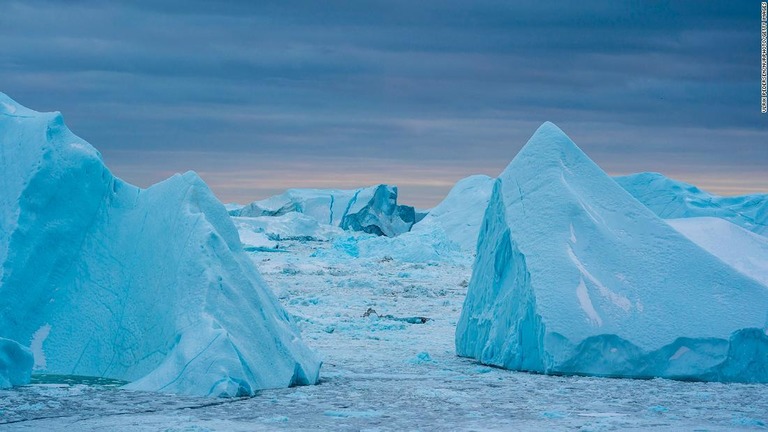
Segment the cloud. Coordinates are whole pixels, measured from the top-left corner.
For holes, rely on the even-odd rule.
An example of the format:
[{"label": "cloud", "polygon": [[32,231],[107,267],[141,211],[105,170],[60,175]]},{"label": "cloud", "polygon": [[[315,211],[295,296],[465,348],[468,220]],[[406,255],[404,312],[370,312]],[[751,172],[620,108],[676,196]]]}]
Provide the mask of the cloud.
[{"label": "cloud", "polygon": [[[215,191],[223,200],[243,199],[250,183],[256,199],[266,178],[258,173],[269,170],[269,190],[338,178],[338,170],[355,168],[356,176],[342,176],[350,182],[395,181],[423,191],[421,202],[435,202],[447,191],[447,179],[474,172],[497,173],[542,121],[553,120],[606,169],[678,172],[717,185],[747,173],[763,179],[768,160],[764,139],[768,124],[759,111],[758,10],[747,2],[590,1],[556,6],[546,2],[442,1],[285,2],[131,1],[116,3],[83,0],[72,2],[9,0],[0,16],[0,89],[33,109],[62,111],[70,127],[101,150],[118,175],[143,186],[170,171],[195,167],[210,177]],[[165,168],[153,161],[141,169],[133,162],[153,158],[157,151],[188,163],[186,168],[169,157]],[[406,167],[434,166],[438,186]],[[341,168],[327,161],[366,161]],[[245,159],[248,169],[229,169],[222,161],[240,166]],[[306,165],[299,174],[289,160]]]}]

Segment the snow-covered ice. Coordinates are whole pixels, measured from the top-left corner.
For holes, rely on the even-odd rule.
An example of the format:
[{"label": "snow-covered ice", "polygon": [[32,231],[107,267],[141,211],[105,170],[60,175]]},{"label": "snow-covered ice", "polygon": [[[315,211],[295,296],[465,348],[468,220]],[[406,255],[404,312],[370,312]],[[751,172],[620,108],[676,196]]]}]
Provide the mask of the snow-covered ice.
[{"label": "snow-covered ice", "polygon": [[248,217],[281,216],[292,213],[301,213],[311,217],[320,223],[340,227],[344,229],[392,237],[409,231],[417,219],[414,207],[397,204],[398,190],[396,186],[379,185],[354,190],[316,189],[290,189],[283,193],[266,199],[253,202],[239,209],[230,210],[231,216]]},{"label": "snow-covered ice", "polygon": [[478,241],[478,250],[468,293],[456,331],[457,353],[497,367],[545,373],[633,377],[659,377],[720,381],[768,382],[766,319],[768,310],[768,289],[729,266],[686,238],[632,197],[598,167],[555,125],[544,123],[496,181]]},{"label": "snow-covered ice", "polygon": [[693,185],[668,178],[658,173],[640,173],[614,178],[621,186],[660,217],[665,219],[699,217],[715,217],[722,218],[753,232],[763,235],[768,235],[768,194],[758,194],[726,197],[714,195],[704,191]]},{"label": "snow-covered ice", "polygon": [[0,114],[0,247],[0,336],[32,346],[39,373],[113,378],[130,382],[128,388],[200,395],[251,395],[260,389],[316,383],[321,360],[300,340],[298,331],[246,255],[228,213],[196,173],[176,175],[143,191],[114,177],[104,165],[97,150],[68,130],[59,113],[38,113],[25,108],[0,93],[4,109]]},{"label": "snow-covered ice", "polygon": [[27,384],[30,382],[34,361],[32,351],[15,341],[3,338],[0,338],[0,389],[9,388],[15,386]]},{"label": "snow-covered ice", "polygon": [[693,218],[670,219],[666,221],[674,228],[694,242],[732,267],[746,275],[755,279],[768,287],[768,237],[758,235],[726,220],[714,217],[691,217]]},{"label": "snow-covered ice", "polygon": [[474,175],[458,181],[443,201],[429,211],[425,218],[413,227],[412,231],[417,236],[422,233],[430,233],[435,236],[434,231],[442,231],[450,241],[454,242],[463,250],[474,252],[484,213],[489,201],[494,179],[484,175]]},{"label": "snow-covered ice", "polygon": [[252,233],[259,233],[274,241],[295,239],[296,240],[312,240],[329,241],[344,231],[336,226],[318,222],[315,218],[296,212],[292,212],[279,216],[241,217],[232,217],[240,233],[241,240],[252,237]]}]

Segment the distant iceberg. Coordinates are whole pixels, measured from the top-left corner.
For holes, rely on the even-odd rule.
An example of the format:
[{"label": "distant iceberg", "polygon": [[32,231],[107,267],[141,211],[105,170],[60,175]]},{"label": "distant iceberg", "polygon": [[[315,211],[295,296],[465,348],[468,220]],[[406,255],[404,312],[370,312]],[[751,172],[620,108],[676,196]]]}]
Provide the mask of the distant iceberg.
[{"label": "distant iceberg", "polygon": [[20,385],[29,384],[34,363],[33,354],[29,349],[12,340],[0,338],[0,389],[4,389]]},{"label": "distant iceberg", "polygon": [[428,232],[441,231],[445,236],[462,250],[474,252],[477,244],[477,240],[485,209],[488,205],[493,185],[494,179],[484,175],[473,175],[457,182],[445,198],[436,206],[418,223],[412,229],[413,233],[417,235]]},{"label": "distant iceberg", "polygon": [[410,231],[393,238],[384,237],[368,238],[351,237],[335,239],[337,250],[351,252],[356,256],[372,258],[391,257],[404,262],[423,262],[436,261],[459,262],[471,262],[484,212],[489,200],[494,179],[483,175],[474,175],[458,181],[443,201],[428,211],[422,220],[413,225]]},{"label": "distant iceberg", "polygon": [[340,227],[347,230],[364,232],[381,236],[393,237],[409,231],[417,220],[417,215],[413,206],[397,205],[398,191],[397,186],[380,185],[354,190],[318,189],[290,189],[282,194],[254,202],[243,207],[230,210],[230,216],[241,217],[281,216],[291,213],[301,213],[311,217],[321,223]]},{"label": "distant iceberg", "polygon": [[113,177],[94,148],[68,130],[59,113],[38,113],[25,108],[0,93],[0,224],[0,336],[35,346],[35,369],[41,373],[106,377],[128,381],[131,389],[213,396],[253,395],[259,389],[317,383],[321,361],[304,345],[295,326],[245,254],[235,228],[224,207],[194,172],[178,175],[144,190]]},{"label": "distant iceberg", "polygon": [[617,183],[627,190],[630,194],[649,208],[658,216],[665,219],[699,217],[717,217],[733,223],[755,233],[768,236],[768,194],[757,194],[737,196],[718,196],[706,192],[693,185],[671,179],[658,173],[639,173],[631,175],[614,178]]},{"label": "distant iceberg", "polygon": [[456,331],[456,348],[458,355],[474,358],[483,363],[509,369],[551,374],[576,374],[623,377],[663,377],[681,379],[750,382],[768,382],[768,288],[739,272],[686,238],[630,195],[596,165],[554,124],[544,123],[495,182],[479,235],[477,254],[468,292]]}]

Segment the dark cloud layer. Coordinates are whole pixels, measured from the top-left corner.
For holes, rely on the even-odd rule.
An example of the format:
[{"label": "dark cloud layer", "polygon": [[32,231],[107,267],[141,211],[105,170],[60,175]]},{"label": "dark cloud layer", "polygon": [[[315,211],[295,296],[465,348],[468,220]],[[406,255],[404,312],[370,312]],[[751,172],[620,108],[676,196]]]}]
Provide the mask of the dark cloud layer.
[{"label": "dark cloud layer", "polygon": [[727,194],[768,189],[768,116],[759,113],[759,1],[587,1],[583,2],[421,1],[290,2],[286,1],[73,1],[5,0],[0,17],[0,90],[33,109],[62,111],[71,129],[98,147],[117,175],[145,186],[177,170],[196,169],[223,200],[249,201],[288,187],[315,186],[350,187],[379,181],[398,183],[407,199],[424,206],[438,201],[456,179],[474,173],[497,174],[542,121],[553,120],[609,172],[661,171]]}]

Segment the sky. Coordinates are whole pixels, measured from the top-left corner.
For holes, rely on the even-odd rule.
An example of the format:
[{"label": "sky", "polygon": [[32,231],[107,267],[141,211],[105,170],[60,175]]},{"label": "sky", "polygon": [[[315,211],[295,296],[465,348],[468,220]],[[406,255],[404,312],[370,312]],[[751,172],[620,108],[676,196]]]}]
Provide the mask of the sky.
[{"label": "sky", "polygon": [[352,188],[381,183],[398,184],[402,202],[424,208],[438,203],[458,179],[474,174],[498,175],[541,123],[552,120],[610,175],[653,170],[721,194],[768,192],[768,115],[760,113],[760,2],[748,0],[646,1],[585,0],[580,2],[411,0],[360,1],[239,1],[167,0],[101,1],[3,0],[0,13],[0,90],[26,106],[39,111],[61,111],[69,128],[99,149],[113,173],[144,188],[177,172],[196,170],[222,201],[246,203],[293,187]]}]

